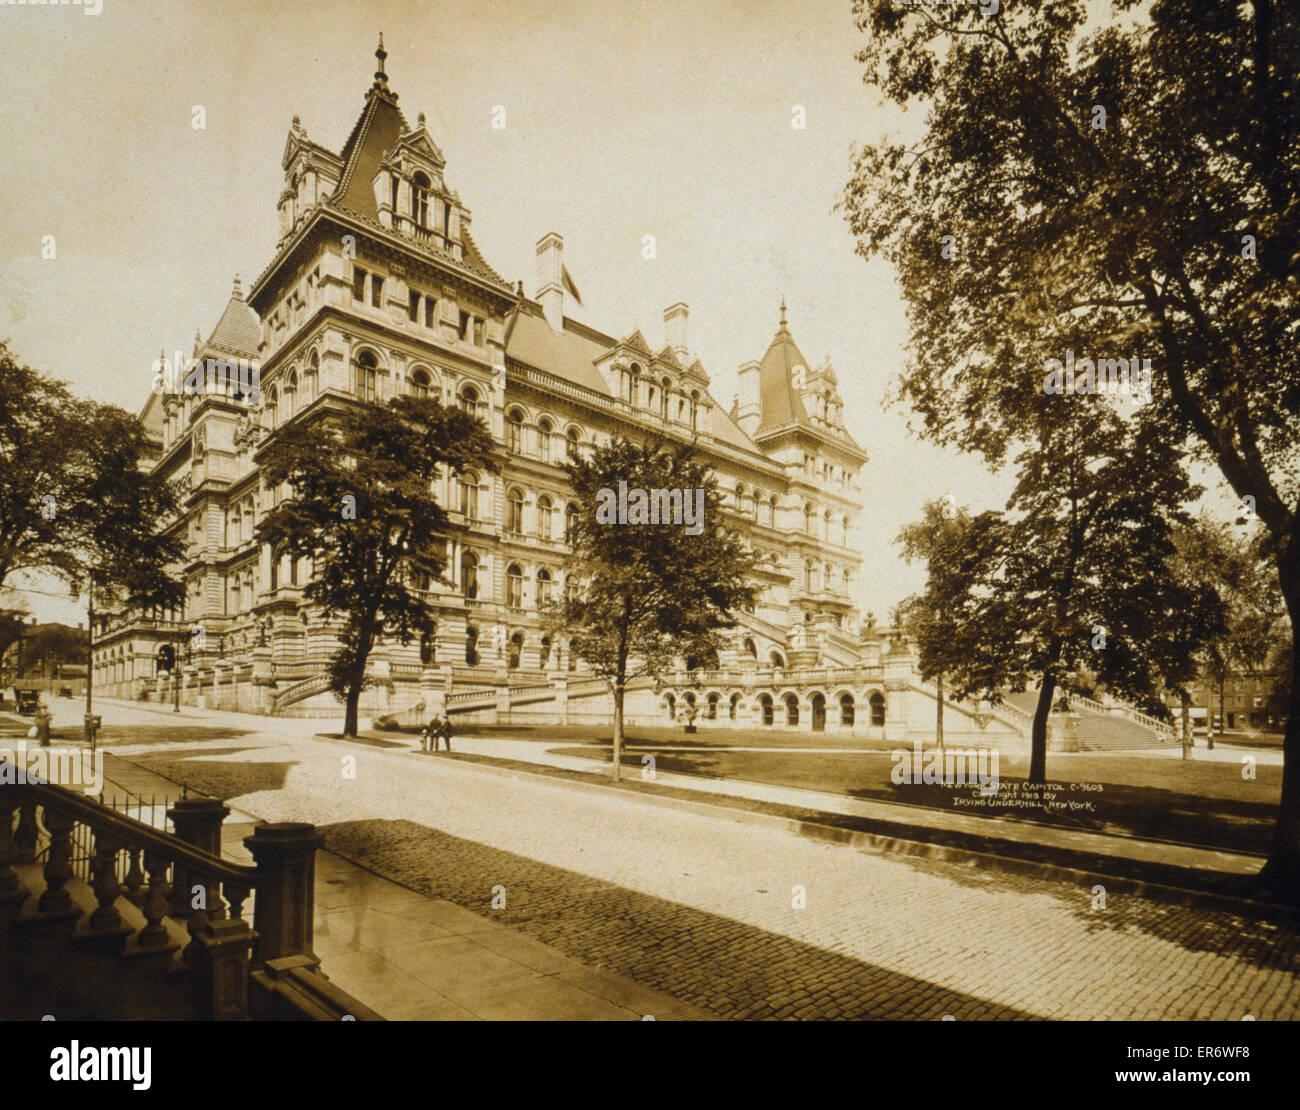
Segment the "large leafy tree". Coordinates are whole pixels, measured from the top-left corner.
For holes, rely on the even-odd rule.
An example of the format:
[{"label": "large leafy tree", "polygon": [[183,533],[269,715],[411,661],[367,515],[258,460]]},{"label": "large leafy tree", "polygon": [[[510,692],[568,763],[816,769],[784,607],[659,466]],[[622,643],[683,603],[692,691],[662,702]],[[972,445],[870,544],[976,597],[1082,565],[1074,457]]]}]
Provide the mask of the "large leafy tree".
[{"label": "large leafy tree", "polygon": [[96,597],[128,606],[175,606],[184,590],[171,571],[181,555],[181,543],[173,528],[179,509],[176,487],[148,466],[149,444],[140,422],[124,410],[73,397],[65,385],[18,362],[4,343],[0,343],[0,564],[0,588],[12,574],[49,573],[89,597],[92,620]]},{"label": "large leafy tree", "polygon": [[907,607],[926,618],[915,622],[923,674],[951,674],[957,699],[975,695],[997,702],[1007,689],[1021,691],[1034,681],[1039,689],[1031,732],[1030,782],[1045,782],[1048,720],[1058,691],[1067,688],[1072,674],[1086,667],[1109,689],[1149,703],[1162,683],[1149,647],[1166,642],[1182,628],[1180,615],[1193,600],[1163,569],[1172,551],[1172,530],[1192,492],[1171,448],[1150,434],[1134,429],[1102,398],[1043,398],[1045,412],[1054,404],[1067,406],[1063,427],[1043,417],[1038,444],[1024,449],[1016,460],[1018,480],[1004,511],[946,519],[931,505],[924,519],[901,533],[906,556],[927,559],[927,589]]},{"label": "large leafy tree", "polygon": [[392,636],[403,642],[432,629],[433,611],[419,586],[444,575],[447,514],[434,498],[433,481],[444,471],[456,476],[469,468],[494,470],[492,439],[483,423],[463,410],[444,408],[435,398],[400,396],[385,406],[356,405],[322,422],[292,426],[280,432],[267,451],[263,472],[269,489],[287,485],[288,495],[260,521],[256,534],[274,553],[311,559],[313,574],[303,592],[305,601],[320,608],[326,618],[343,617],[340,645],[330,663],[331,688],[345,704],[344,735],[357,735],[358,703],[366,682],[366,662],[379,636]]},{"label": "large leafy tree", "polygon": [[[1300,356],[1297,278],[1300,273],[1300,97],[1300,7],[1290,0],[1117,0],[1106,6],[1080,0],[1025,0],[997,6],[912,6],[888,0],[855,0],[867,80],[889,101],[924,112],[923,134],[914,145],[885,140],[861,150],[844,201],[862,252],[892,261],[910,306],[912,350],[901,393],[919,412],[926,435],[1001,459],[1025,434],[1046,359],[1066,356],[1151,359],[1155,395],[1139,419],[1176,439],[1190,455],[1215,467],[1267,531],[1267,550],[1295,629],[1300,626]],[[1300,685],[1292,682],[1278,823],[1260,885],[1288,897],[1300,896]]]},{"label": "large leafy tree", "polygon": [[[747,581],[755,560],[740,533],[725,524],[716,478],[696,460],[692,446],[633,442],[617,437],[609,443],[571,456],[567,466],[576,505],[566,566],[566,590],[553,619],[569,635],[570,649],[611,685],[614,703],[613,740],[613,778],[620,778],[624,701],[628,682],[643,677],[658,678],[682,659],[703,659],[722,646],[720,630],[734,626],[734,609],[753,602],[756,589]],[[685,523],[612,523],[602,509],[623,483],[629,491],[679,491],[687,498],[702,490],[703,505],[698,531]]]}]

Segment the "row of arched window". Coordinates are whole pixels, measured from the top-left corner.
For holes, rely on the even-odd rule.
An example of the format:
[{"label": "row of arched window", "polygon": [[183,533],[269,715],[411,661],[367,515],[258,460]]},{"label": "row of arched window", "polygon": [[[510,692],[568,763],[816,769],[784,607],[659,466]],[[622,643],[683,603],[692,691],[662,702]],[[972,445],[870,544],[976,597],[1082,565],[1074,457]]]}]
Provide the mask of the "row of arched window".
[{"label": "row of arched window", "polygon": [[[700,707],[694,693],[688,692],[683,696],[681,707],[689,715],[701,709],[705,720],[718,720],[721,694],[709,693]],[[801,706],[797,695],[788,692],[780,702],[786,727],[798,727],[801,717]],[[856,720],[856,708],[854,696],[846,691],[838,697],[839,721],[841,727],[853,727]],[[868,698],[869,722],[874,727],[884,726],[886,717],[886,705],[884,695],[874,691]],[[825,726],[827,701],[824,695],[817,693],[808,700],[813,730],[818,731]],[[770,694],[764,693],[757,697],[760,721],[763,726],[774,726],[778,704]],[[742,694],[732,693],[727,702],[728,719],[736,720],[743,706]],[[665,707],[669,720],[676,720],[679,707],[676,696],[670,693],[665,698]]]}]

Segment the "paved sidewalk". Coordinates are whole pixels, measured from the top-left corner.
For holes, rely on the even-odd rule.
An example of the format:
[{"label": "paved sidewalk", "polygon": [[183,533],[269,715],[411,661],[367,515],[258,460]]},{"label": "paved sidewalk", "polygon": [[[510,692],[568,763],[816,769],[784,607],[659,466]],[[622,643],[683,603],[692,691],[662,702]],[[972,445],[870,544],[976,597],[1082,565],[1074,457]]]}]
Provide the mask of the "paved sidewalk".
[{"label": "paved sidewalk", "polygon": [[[389,1020],[713,1020],[711,1015],[610,971],[592,968],[533,938],[442,899],[423,896],[322,849],[316,863],[314,947],[329,980]],[[104,800],[157,799],[157,805],[140,816],[145,821],[164,828],[166,805],[182,796],[181,785],[106,751]],[[257,820],[235,808],[223,826],[222,855],[238,863],[253,862],[242,840],[251,834]]]},{"label": "paved sidewalk", "polygon": [[[730,778],[712,778],[656,770],[653,783],[716,796],[730,796],[877,821],[913,829],[917,827],[960,833],[988,840],[1006,840],[1150,864],[1170,865],[1201,871],[1245,875],[1255,874],[1262,865],[1264,857],[1118,835],[1110,835],[1051,825],[983,817],[929,807],[853,798],[839,794]],[[463,736],[452,739],[457,751],[584,772],[610,771],[610,757],[586,758],[552,752],[545,743],[494,737]],[[627,780],[640,781],[640,772],[635,767],[624,769]],[[573,746],[570,742],[557,740],[556,745]]]}]

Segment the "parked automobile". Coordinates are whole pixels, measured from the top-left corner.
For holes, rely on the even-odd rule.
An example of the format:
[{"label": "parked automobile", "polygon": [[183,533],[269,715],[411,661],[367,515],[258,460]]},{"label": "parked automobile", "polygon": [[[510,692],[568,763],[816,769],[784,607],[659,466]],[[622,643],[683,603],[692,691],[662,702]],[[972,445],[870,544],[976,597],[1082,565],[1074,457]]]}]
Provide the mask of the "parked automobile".
[{"label": "parked automobile", "polygon": [[18,713],[22,715],[35,715],[39,705],[39,690],[18,690],[16,693]]}]

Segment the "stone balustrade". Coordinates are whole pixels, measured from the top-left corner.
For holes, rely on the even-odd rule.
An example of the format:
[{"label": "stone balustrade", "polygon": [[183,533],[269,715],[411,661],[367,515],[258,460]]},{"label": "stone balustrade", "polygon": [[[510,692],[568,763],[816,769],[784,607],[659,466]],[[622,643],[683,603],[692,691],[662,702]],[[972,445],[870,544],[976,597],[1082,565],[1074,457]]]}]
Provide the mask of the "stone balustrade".
[{"label": "stone balustrade", "polygon": [[[119,959],[126,968],[181,969],[195,975],[206,1014],[213,1019],[243,1019],[250,1014],[250,978],[257,972],[292,965],[318,974],[320,961],[312,950],[315,856],[324,839],[310,823],[260,823],[244,841],[255,862],[247,866],[220,857],[222,824],[230,809],[214,798],[190,798],[176,802],[166,811],[175,832],[154,828],[78,792],[49,783],[20,780],[0,788],[0,932],[19,944],[29,931],[68,938],[68,943]],[[87,914],[70,889],[81,878],[89,882],[96,906]],[[74,845],[89,845],[88,857],[74,858]],[[40,877],[44,888],[29,890],[26,884]],[[369,1013],[359,1003],[350,1011]]]}]

